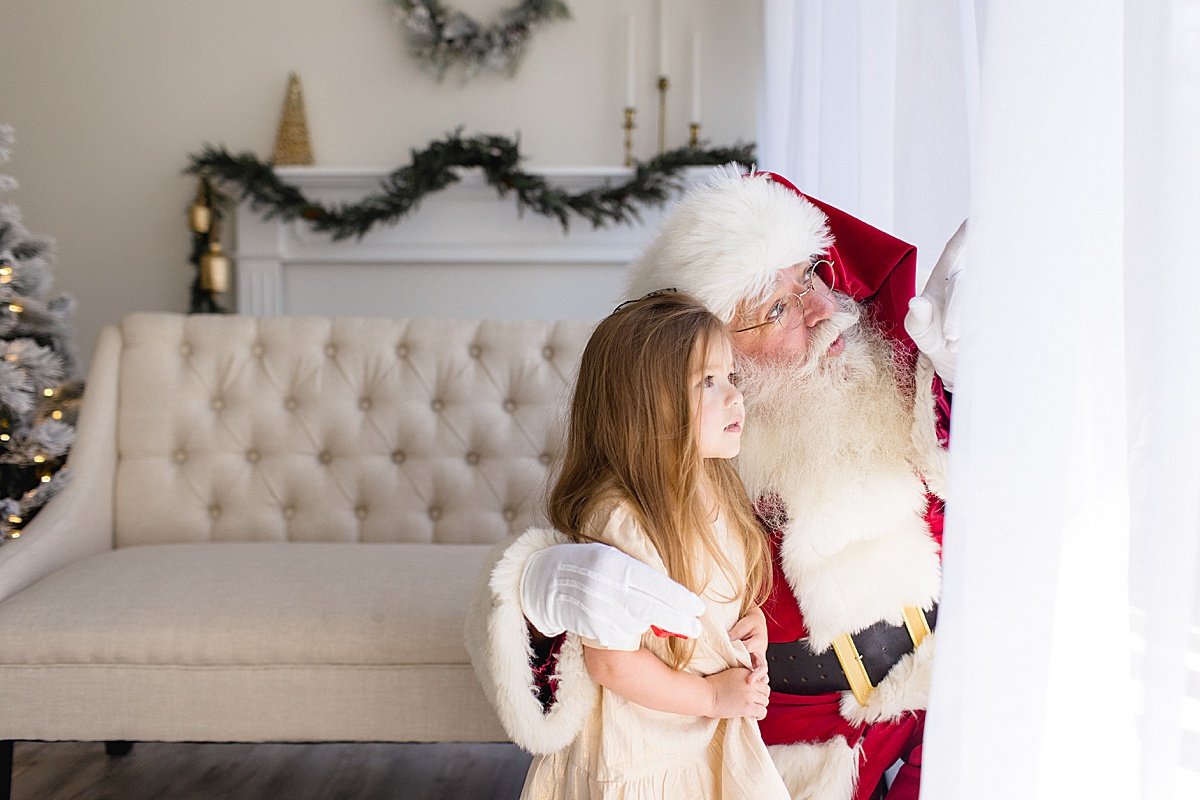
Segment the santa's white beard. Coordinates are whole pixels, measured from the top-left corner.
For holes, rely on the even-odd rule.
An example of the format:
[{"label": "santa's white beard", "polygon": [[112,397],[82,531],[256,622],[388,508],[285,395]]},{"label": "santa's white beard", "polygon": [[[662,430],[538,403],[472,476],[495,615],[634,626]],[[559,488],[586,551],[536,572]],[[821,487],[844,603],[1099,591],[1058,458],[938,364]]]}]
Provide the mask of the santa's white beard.
[{"label": "santa's white beard", "polygon": [[[881,462],[908,462],[912,451],[913,400],[911,372],[895,358],[892,346],[862,316],[858,305],[841,297],[841,310],[810,331],[808,352],[788,362],[748,360],[740,365],[739,388],[743,391],[747,418],[738,467],[752,497],[771,492],[787,495],[789,486],[800,482],[813,489],[819,485],[841,486],[861,470],[878,468]],[[829,347],[840,335],[845,343],[842,353],[829,355]]]},{"label": "santa's white beard", "polygon": [[[740,365],[747,417],[737,466],[752,497],[777,494],[789,519],[780,548],[781,565],[803,613],[811,644],[819,653],[843,632],[856,632],[880,620],[903,624],[901,609],[908,604],[927,608],[937,596],[940,582],[940,558],[923,519],[926,503],[925,487],[913,467],[913,394],[911,373],[897,362],[890,344],[860,317],[856,307],[845,300],[846,308],[811,331],[809,354],[790,363],[754,361]],[[844,351],[832,356],[827,350],[840,334],[845,342]]]}]

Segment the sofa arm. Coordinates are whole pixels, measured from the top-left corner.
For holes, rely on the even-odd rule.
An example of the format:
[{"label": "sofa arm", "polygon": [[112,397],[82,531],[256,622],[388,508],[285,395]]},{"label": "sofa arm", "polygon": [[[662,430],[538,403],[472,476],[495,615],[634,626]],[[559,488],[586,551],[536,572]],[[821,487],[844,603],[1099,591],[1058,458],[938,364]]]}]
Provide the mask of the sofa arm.
[{"label": "sofa arm", "polygon": [[0,602],[55,570],[85,556],[111,549],[113,544],[113,515],[114,482],[117,453],[116,431],[119,367],[122,343],[117,327],[107,327],[100,335],[89,374],[78,422],[76,440],[69,454],[66,466],[70,471],[69,481],[59,494],[52,498],[24,529],[20,538],[0,545]]}]

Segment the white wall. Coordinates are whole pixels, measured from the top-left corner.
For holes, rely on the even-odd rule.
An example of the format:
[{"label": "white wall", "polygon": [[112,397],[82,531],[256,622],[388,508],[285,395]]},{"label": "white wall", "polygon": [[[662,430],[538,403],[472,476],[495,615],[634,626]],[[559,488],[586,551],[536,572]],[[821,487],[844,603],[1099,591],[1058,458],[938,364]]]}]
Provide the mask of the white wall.
[{"label": "white wall", "polygon": [[[5,0],[0,7],[0,120],[14,126],[17,138],[13,161],[0,169],[20,179],[20,189],[2,197],[21,206],[28,228],[58,240],[56,287],[77,297],[76,343],[85,362],[100,328],[135,310],[184,311],[191,277],[185,214],[195,183],[180,174],[189,154],[212,142],[270,157],[289,69],[300,73],[316,160],[320,165],[394,167],[407,162],[410,152],[454,129],[518,137],[531,165],[615,165],[622,159],[621,110],[624,104],[626,19],[634,14],[639,35],[639,121],[634,152],[648,158],[655,145],[653,86],[657,75],[657,3],[650,0],[567,0],[574,20],[549,24],[536,33],[516,79],[486,74],[464,84],[455,72],[437,84],[407,52],[402,29],[385,0],[112,0],[100,4],[57,0]],[[718,145],[753,140],[760,61],[761,3],[757,0],[668,0],[672,81],[668,147],[683,145],[690,106],[690,39],[693,28],[702,30],[705,54],[702,75],[705,136]],[[486,21],[515,0],[456,0],[448,4]]]}]

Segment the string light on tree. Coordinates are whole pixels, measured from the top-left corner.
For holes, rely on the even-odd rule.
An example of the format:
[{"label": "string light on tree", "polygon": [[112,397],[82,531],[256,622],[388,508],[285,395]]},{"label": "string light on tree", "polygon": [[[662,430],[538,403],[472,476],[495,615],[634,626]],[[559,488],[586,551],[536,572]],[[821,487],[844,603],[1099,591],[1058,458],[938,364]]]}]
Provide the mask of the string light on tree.
[{"label": "string light on tree", "polygon": [[[14,203],[0,203],[0,543],[19,538],[47,500],[59,491],[68,477],[63,466],[75,435],[74,422],[83,387],[74,377],[75,365],[69,339],[69,325],[75,302],[65,295],[51,296],[47,271],[52,261],[50,241],[28,233]],[[0,161],[7,160],[12,137],[11,128],[0,124]],[[14,183],[0,174],[0,188],[13,188]]]}]

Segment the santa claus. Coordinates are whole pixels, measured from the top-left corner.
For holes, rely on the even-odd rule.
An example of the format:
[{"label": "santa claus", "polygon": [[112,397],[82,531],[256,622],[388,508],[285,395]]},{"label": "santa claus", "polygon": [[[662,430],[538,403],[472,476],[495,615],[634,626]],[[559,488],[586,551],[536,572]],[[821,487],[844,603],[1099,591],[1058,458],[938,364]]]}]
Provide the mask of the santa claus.
[{"label": "santa claus", "polygon": [[[775,563],[774,589],[766,606],[770,703],[760,730],[794,798],[917,798],[939,588],[946,443],[954,347],[945,318],[961,256],[963,228],[955,235],[931,276],[924,297],[914,298],[916,249],[810,197],[770,172],[746,176],[731,167],[687,193],[630,272],[629,297],[668,287],[694,295],[730,326],[738,354],[748,419],[738,466],[771,541]],[[572,741],[597,694],[582,662],[577,636],[621,642],[654,626],[686,634],[696,631],[699,600],[665,576],[601,544],[568,544],[554,531],[531,530],[502,550],[468,617],[467,643],[482,684],[514,742],[535,753],[552,752]],[[889,786],[885,772],[899,763]]]}]

